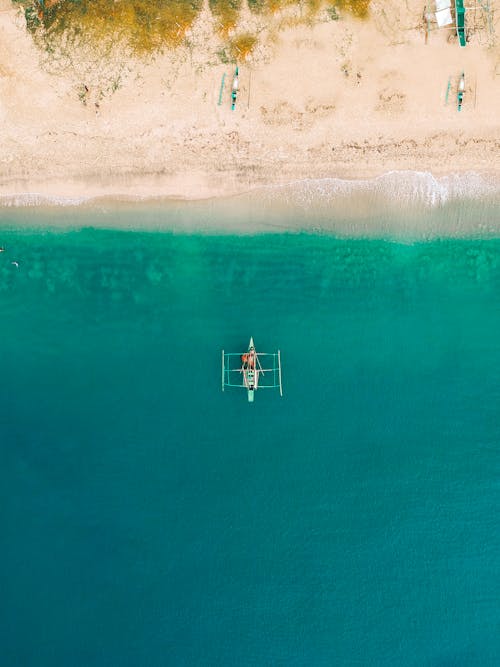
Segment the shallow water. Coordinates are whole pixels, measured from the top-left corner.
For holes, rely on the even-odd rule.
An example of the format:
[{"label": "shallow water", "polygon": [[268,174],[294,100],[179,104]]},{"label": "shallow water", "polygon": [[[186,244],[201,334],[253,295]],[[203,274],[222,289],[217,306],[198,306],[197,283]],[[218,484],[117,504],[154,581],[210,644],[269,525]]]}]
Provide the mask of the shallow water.
[{"label": "shallow water", "polygon": [[[243,234],[289,232],[316,232],[347,238],[396,238],[403,242],[451,237],[456,238],[498,238],[500,234],[500,184],[496,178],[479,175],[474,172],[437,177],[427,172],[409,171],[394,171],[375,178],[351,180],[335,178],[306,179],[279,186],[263,186],[235,196],[200,200],[186,200],[121,197],[59,197],[30,193],[0,195],[0,227],[8,227],[68,229],[91,225],[96,227],[141,230],[157,230],[209,234]],[[128,191],[126,178],[122,183],[115,183],[116,191]]]},{"label": "shallow water", "polygon": [[[19,229],[19,212],[5,213],[0,239],[0,288],[2,296],[2,381],[0,385],[2,549],[2,652],[5,665],[315,665],[498,666],[500,659],[498,598],[500,393],[500,241],[493,239],[341,239],[325,234],[210,235],[104,230],[101,211],[78,209],[77,218],[87,229],[51,231]],[[284,394],[258,392],[253,406],[239,390],[220,392],[220,350],[244,349],[251,334],[260,350],[282,348]]]}]

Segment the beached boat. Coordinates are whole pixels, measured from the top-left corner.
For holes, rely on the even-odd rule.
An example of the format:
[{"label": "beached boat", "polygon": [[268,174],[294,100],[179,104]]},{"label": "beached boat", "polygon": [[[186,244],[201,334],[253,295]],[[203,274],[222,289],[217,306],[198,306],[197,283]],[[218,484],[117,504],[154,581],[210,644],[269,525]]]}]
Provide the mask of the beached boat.
[{"label": "beached boat", "polygon": [[462,73],[459,80],[457,90],[457,111],[461,111],[463,103],[463,99],[465,90],[465,75],[463,71]]},{"label": "beached boat", "polygon": [[455,0],[455,11],[456,29],[459,42],[460,47],[466,47],[465,17],[465,8],[462,0]]},{"label": "beached boat", "polygon": [[231,109],[234,110],[235,108],[237,96],[239,85],[239,80],[238,78],[239,74],[239,70],[237,66],[236,68],[232,86],[231,97]]},{"label": "beached boat", "polygon": [[256,389],[269,388],[278,388],[282,397],[282,383],[280,350],[274,353],[257,353],[252,336],[247,351],[242,353],[227,353],[222,349],[222,390],[228,387],[246,388],[249,402],[253,402]]}]

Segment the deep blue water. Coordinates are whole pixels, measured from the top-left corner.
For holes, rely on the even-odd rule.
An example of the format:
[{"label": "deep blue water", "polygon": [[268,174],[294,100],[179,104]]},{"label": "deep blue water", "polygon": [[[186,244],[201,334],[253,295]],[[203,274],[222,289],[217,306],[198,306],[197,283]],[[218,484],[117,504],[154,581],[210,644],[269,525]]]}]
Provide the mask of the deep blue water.
[{"label": "deep blue water", "polygon": [[[500,453],[500,240],[449,240],[413,244],[309,235],[205,236],[94,230],[46,233],[10,229],[0,234],[1,356],[0,409],[0,512],[2,531],[0,566],[1,665],[38,667],[252,665],[496,667],[500,664]],[[251,406],[241,391],[220,391],[220,350],[243,350],[252,334],[259,350],[282,348],[284,394],[260,392]]]}]

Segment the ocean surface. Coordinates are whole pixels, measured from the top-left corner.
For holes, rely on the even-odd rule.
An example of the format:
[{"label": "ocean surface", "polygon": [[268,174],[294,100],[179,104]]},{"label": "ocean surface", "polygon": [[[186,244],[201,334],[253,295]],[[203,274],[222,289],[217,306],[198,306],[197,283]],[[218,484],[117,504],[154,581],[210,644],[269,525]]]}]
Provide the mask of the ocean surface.
[{"label": "ocean surface", "polygon": [[[116,209],[83,208],[57,213],[78,226],[50,228],[50,210],[3,210],[0,224],[1,364],[0,399],[0,653],[4,667],[249,666],[499,667],[500,663],[500,239],[491,237],[439,237],[439,226],[428,240],[404,234],[365,237],[295,229],[253,234],[180,232],[164,210],[164,229],[141,231],[100,228],[123,221]],[[221,351],[244,351],[252,334],[259,351],[281,350],[284,397],[274,391],[260,392],[251,406],[241,390],[221,390]],[[196,216],[213,205],[200,203],[190,214]],[[446,204],[430,216],[446,219]],[[125,211],[128,221],[139,214],[133,206]]]}]

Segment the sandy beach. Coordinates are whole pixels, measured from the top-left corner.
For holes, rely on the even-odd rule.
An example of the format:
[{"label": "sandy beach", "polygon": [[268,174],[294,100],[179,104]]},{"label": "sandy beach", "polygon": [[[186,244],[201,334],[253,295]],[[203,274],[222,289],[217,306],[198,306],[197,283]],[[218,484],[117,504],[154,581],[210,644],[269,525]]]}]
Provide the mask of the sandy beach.
[{"label": "sandy beach", "polygon": [[[335,21],[321,12],[306,25],[287,13],[274,16],[270,24],[244,11],[238,29],[257,31],[260,39],[252,55],[239,64],[241,86],[235,111],[230,108],[230,87],[235,65],[220,62],[221,44],[208,9],[204,9],[182,47],[146,60],[135,59],[117,50],[104,59],[90,47],[83,46],[75,59],[48,57],[35,44],[26,30],[24,18],[8,0],[0,0],[0,196],[10,198],[34,194],[53,197],[81,197],[106,196],[202,198],[240,193],[262,185],[280,185],[304,179],[336,178],[355,179],[376,177],[391,171],[415,170],[440,175],[473,172],[496,179],[500,178],[500,50],[493,33],[477,28],[466,48],[460,49],[448,30],[432,30],[426,40],[422,1],[410,0],[403,7],[394,0],[372,3],[370,19],[361,22],[346,15]],[[462,112],[456,110],[457,81],[463,70],[467,81]],[[492,28],[498,32],[498,19],[493,13]],[[222,75],[226,82],[219,105]]]}]

